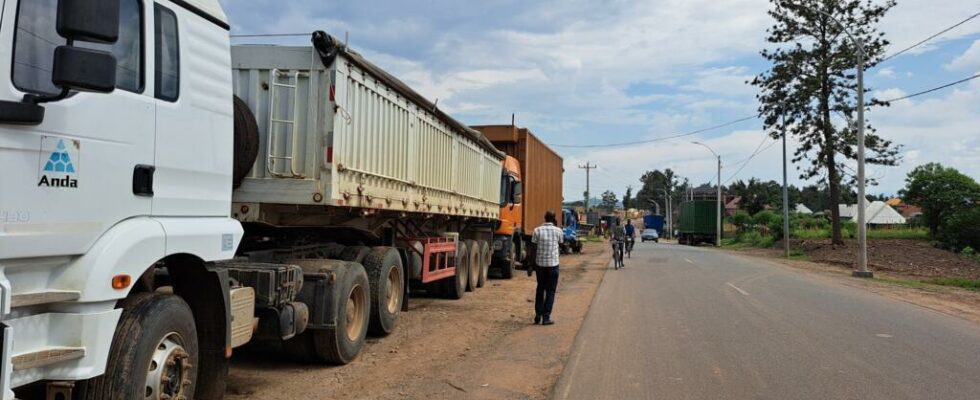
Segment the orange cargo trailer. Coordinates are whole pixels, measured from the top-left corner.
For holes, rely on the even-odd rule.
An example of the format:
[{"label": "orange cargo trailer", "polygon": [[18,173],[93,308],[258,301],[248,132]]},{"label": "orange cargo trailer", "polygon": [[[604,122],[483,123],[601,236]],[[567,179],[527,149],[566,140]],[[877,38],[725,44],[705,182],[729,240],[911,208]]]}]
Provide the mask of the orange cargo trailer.
[{"label": "orange cargo trailer", "polygon": [[518,259],[523,259],[523,254],[526,247],[522,242],[530,235],[533,229],[544,222],[544,213],[549,209],[560,215],[563,201],[562,184],[564,170],[562,157],[551,149],[526,128],[521,128],[514,125],[487,125],[471,127],[481,132],[500,150],[509,156],[514,157],[520,164],[520,178],[522,185],[522,193],[520,205],[522,209],[521,221],[517,221],[515,235],[520,235],[520,239],[516,239]]}]

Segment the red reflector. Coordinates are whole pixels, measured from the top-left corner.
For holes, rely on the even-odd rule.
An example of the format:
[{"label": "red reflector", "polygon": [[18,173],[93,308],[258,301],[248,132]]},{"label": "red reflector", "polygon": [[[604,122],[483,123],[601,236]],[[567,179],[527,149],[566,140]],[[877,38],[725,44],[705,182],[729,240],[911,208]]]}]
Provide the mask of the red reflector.
[{"label": "red reflector", "polygon": [[335,100],[335,86],[333,85],[332,84],[329,88],[329,101],[334,102]]},{"label": "red reflector", "polygon": [[328,146],[326,150],[326,162],[328,163],[332,163],[333,159],[333,148],[332,146]]}]

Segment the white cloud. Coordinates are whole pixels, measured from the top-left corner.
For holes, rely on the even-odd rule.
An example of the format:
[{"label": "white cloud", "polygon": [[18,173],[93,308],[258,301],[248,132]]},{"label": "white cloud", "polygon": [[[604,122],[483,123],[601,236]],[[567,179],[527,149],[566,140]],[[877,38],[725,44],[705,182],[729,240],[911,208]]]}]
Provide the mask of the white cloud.
[{"label": "white cloud", "polygon": [[896,77],[896,73],[893,67],[884,67],[877,71],[876,75],[883,78],[893,79]]},{"label": "white cloud", "polygon": [[946,68],[952,70],[959,70],[980,69],[980,40],[976,40],[972,44],[965,52],[946,65]]}]

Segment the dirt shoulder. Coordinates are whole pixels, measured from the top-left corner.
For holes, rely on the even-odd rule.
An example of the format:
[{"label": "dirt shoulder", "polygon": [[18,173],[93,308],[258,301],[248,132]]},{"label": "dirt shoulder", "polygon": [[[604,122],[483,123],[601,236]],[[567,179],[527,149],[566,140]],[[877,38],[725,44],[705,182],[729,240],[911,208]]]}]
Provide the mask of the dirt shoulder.
[{"label": "dirt shoulder", "polygon": [[535,280],[520,270],[513,280],[490,280],[487,286],[467,295],[460,301],[424,298],[410,300],[409,312],[400,314],[398,329],[386,338],[370,338],[356,361],[344,367],[327,367],[291,363],[274,354],[253,352],[235,357],[230,373],[226,399],[287,399],[310,398],[353,399],[545,399],[559,377],[577,333],[605,271],[609,256],[603,243],[587,243],[581,255],[563,256],[559,287],[553,318],[558,322],[551,326],[532,325]]},{"label": "dirt shoulder", "polygon": [[[816,275],[847,286],[862,288],[875,293],[960,318],[980,323],[980,292],[961,288],[923,283],[919,279],[926,277],[959,276],[962,275],[945,275],[940,272],[952,268],[913,268],[918,265],[914,260],[929,260],[913,251],[906,251],[908,262],[917,273],[907,273],[897,272],[906,270],[898,268],[883,268],[880,260],[870,265],[875,275],[873,279],[852,278],[853,262],[845,259],[853,251],[842,251],[841,254],[833,255],[830,262],[816,260],[827,260],[818,253],[814,256],[807,252],[808,260],[788,260],[782,257],[782,250],[746,248],[737,250],[727,249],[723,250],[742,256],[765,260],[774,265]],[[869,241],[869,258],[873,259],[875,253],[870,251],[872,247]],[[934,271],[930,275],[925,271]]]},{"label": "dirt shoulder", "polygon": [[[888,239],[869,239],[868,245],[869,268],[915,278],[957,278],[980,279],[980,262],[949,251],[934,247],[929,242],[920,240]],[[844,245],[832,245],[829,239],[795,240],[792,244],[793,248],[802,250],[811,261],[833,264],[854,268],[859,249],[857,242],[853,240],[846,241]]]}]

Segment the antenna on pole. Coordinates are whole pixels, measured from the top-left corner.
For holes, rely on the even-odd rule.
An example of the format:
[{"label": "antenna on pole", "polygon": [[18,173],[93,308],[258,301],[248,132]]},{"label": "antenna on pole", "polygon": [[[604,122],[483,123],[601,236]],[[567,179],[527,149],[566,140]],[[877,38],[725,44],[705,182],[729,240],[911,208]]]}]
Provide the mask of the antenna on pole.
[{"label": "antenna on pole", "polygon": [[346,31],[345,29],[345,34],[344,47],[347,48],[349,47],[349,31]]},{"label": "antenna on pole", "polygon": [[512,127],[515,126],[515,113],[512,113],[512,119],[511,123]]}]

